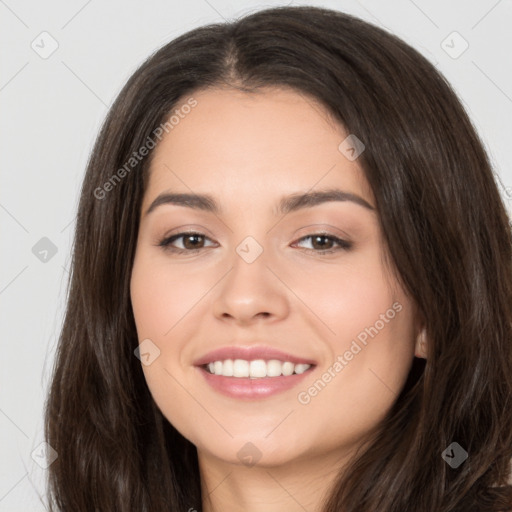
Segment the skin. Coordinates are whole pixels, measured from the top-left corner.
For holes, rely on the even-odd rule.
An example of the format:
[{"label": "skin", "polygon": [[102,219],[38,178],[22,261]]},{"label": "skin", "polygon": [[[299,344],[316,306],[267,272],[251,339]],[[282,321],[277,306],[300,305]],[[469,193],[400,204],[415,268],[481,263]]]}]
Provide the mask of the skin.
[{"label": "skin", "polygon": [[[376,210],[370,210],[350,201],[332,201],[280,216],[275,208],[281,196],[334,187],[359,195],[375,208],[374,197],[357,159],[352,162],[337,148],[348,134],[317,102],[289,89],[267,89],[251,94],[221,88],[194,92],[197,105],[160,142],[153,155],[149,185],[143,200],[140,228],[131,282],[131,296],[139,341],[149,338],[161,352],[151,364],[142,366],[149,389],[165,417],[198,448],[205,511],[321,511],[322,500],[337,474],[389,410],[405,382],[414,354],[425,357],[423,334],[415,306],[383,263],[385,248]],[[265,344],[318,362],[311,374],[295,388],[264,399],[242,400],[223,396],[209,386],[193,362],[211,350],[232,344],[246,345]],[[307,391],[346,352],[361,331],[374,324],[397,301],[402,307],[357,354],[307,404],[299,402],[297,393]],[[146,210],[159,194],[170,191],[212,194],[224,209],[220,215],[177,205],[163,204],[147,215]],[[177,254],[157,245],[162,239],[190,229],[206,235],[188,246],[186,236],[173,241],[174,248],[200,247],[196,253]],[[248,235],[255,239],[264,252],[250,265],[235,250]],[[250,441],[261,457],[255,466],[244,464],[236,454]],[[308,236],[322,231],[353,243],[347,251],[329,238],[317,244]],[[322,248],[336,250],[322,256]]]}]

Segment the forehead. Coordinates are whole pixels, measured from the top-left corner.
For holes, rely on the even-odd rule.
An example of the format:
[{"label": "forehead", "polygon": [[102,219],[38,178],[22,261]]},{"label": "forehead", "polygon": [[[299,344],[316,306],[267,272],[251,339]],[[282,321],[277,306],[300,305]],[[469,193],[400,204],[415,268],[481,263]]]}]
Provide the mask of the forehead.
[{"label": "forehead", "polygon": [[335,122],[321,104],[306,95],[290,89],[267,89],[252,93],[247,93],[232,89],[210,89],[194,92],[175,106],[174,113],[192,97],[197,105],[183,113],[155,149],[150,168],[150,180],[144,203],[145,207],[160,193],[167,190],[197,193],[215,192],[222,200],[227,201],[251,197],[264,199],[273,193],[277,196],[317,188],[339,188],[356,193],[372,203],[372,193],[357,160],[350,161],[339,147],[349,134],[340,123]]}]

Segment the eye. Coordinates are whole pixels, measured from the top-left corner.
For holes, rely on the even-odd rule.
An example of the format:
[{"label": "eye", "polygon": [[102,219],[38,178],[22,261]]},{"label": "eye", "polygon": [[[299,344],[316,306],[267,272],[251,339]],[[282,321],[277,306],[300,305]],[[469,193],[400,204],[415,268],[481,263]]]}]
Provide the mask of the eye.
[{"label": "eye", "polygon": [[[182,232],[163,239],[159,242],[158,246],[163,247],[165,250],[180,254],[185,253],[195,253],[204,247],[201,242],[201,239],[205,240],[209,238],[204,234],[196,232]],[[183,248],[173,247],[171,244],[180,239],[183,239]]]},{"label": "eye", "polygon": [[[177,254],[194,253],[204,248],[204,240],[211,240],[204,234],[197,232],[183,232],[165,238],[158,243],[158,246],[162,247],[165,251],[169,251]],[[329,234],[325,233],[316,233],[300,238],[296,244],[302,241],[311,240],[313,249],[307,249],[308,252],[316,253],[321,255],[336,252],[342,250],[348,250],[352,248],[352,243]],[[173,246],[176,241],[182,239],[182,248]],[[332,249],[333,244],[339,247]],[[323,243],[327,239],[327,244]]]},{"label": "eye", "polygon": [[[308,249],[308,252],[312,252],[317,253],[321,255],[325,254],[332,253],[342,250],[348,250],[352,248],[352,243],[334,236],[327,233],[316,233],[300,238],[296,243],[307,240],[311,240],[311,244],[314,249]],[[332,248],[333,244],[338,246],[338,248]],[[327,243],[323,242],[327,239]],[[319,250],[315,249],[319,248]]]}]

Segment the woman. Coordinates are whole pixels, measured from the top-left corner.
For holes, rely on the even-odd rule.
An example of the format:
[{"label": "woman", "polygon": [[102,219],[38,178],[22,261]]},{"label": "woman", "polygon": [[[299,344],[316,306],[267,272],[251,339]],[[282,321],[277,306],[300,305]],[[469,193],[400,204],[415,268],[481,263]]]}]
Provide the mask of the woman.
[{"label": "woman", "polygon": [[59,456],[49,469],[52,510],[144,510],[382,512],[512,511],[512,490],[509,484],[512,439],[511,244],[508,219],[484,148],[452,88],[428,61],[398,38],[352,16],[312,6],[263,10],[231,23],[206,26],[182,35],[155,53],[134,73],[111,108],[91,156],[81,191],[68,302],[46,414],[46,437]]}]

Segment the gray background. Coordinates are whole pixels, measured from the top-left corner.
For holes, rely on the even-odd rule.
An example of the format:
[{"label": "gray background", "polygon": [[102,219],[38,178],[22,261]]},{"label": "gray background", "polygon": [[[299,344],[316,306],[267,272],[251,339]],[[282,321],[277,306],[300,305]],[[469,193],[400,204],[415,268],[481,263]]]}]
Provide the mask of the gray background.
[{"label": "gray background", "polygon": [[63,314],[73,232],[78,196],[88,155],[106,111],[130,75],[149,54],[173,38],[197,26],[235,17],[266,6],[311,4],[346,11],[381,26],[405,40],[435,64],[451,83],[466,107],[490,155],[507,207],[512,196],[511,146],[512,136],[512,77],[510,51],[512,47],[512,2],[508,0],[455,1],[437,0],[267,2],[212,0],[192,0],[186,3],[154,0],[144,2],[83,0],[38,2],[0,1],[0,44],[1,160],[0,217],[2,236],[0,275],[1,346],[0,371],[0,511],[45,510],[37,495],[45,496],[46,469],[35,462],[42,460],[42,411]]}]

